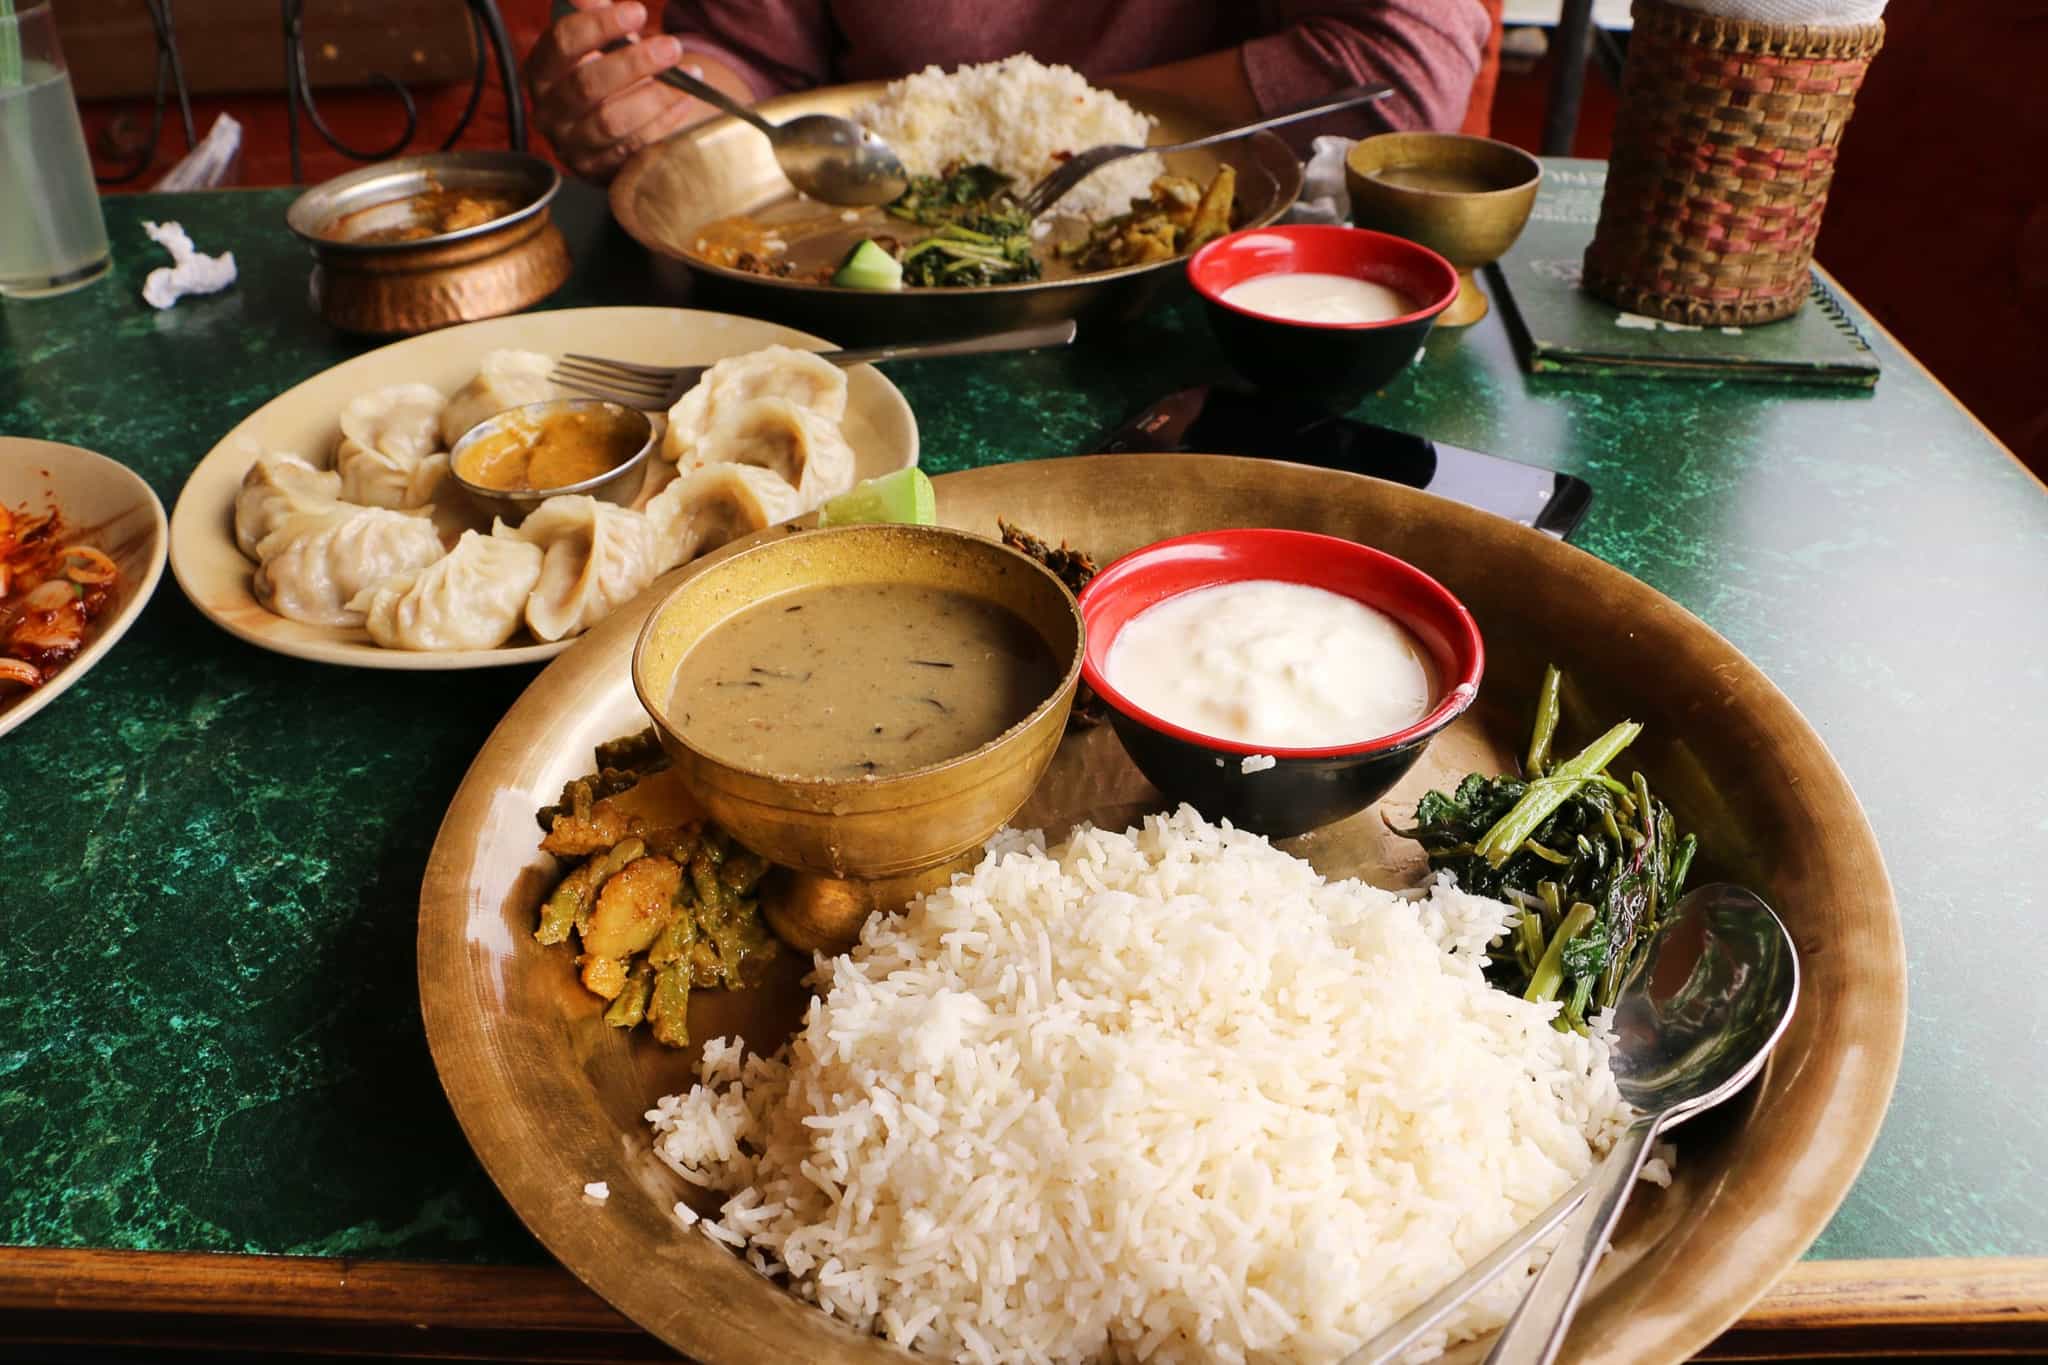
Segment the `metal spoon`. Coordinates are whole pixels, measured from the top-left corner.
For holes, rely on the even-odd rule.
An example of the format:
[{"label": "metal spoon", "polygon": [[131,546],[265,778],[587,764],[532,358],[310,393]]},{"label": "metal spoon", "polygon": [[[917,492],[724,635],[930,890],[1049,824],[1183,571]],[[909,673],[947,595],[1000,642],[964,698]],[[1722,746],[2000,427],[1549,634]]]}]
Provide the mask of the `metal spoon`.
[{"label": "metal spoon", "polygon": [[1608,1153],[1584,1205],[1566,1226],[1564,1238],[1487,1354],[1487,1365],[1546,1365],[1554,1359],[1602,1251],[1657,1137],[1680,1113],[1697,1113],[1734,1095],[1754,1074],[1791,1019],[1798,991],[1797,954],[1785,929],[1767,905],[1743,888],[1721,883],[1701,888],[1682,900],[1617,1003],[1613,1065],[1620,1093],[1640,1114]]},{"label": "metal spoon", "polygon": [[[1658,1134],[1739,1093],[1757,1075],[1793,1013],[1799,979],[1796,954],[1778,919],[1760,899],[1739,886],[1712,883],[1681,899],[1660,931],[1644,966],[1625,983],[1613,1021],[1618,1040],[1610,1061],[1623,1097],[1642,1112],[1602,1163],[1550,1207],[1448,1286],[1345,1359],[1342,1365],[1387,1365],[1583,1205],[1590,1211],[1575,1222],[1500,1337],[1487,1361],[1547,1361],[1554,1356],[1603,1246]],[[1542,1354],[1501,1356],[1513,1337],[1525,1343],[1540,1334]],[[1599,1217],[1597,1236],[1588,1222]]]},{"label": "metal spoon", "polygon": [[1236,139],[1265,129],[1336,112],[1384,99],[1394,92],[1387,84],[1354,85],[1231,128],[1172,144],[1140,147],[1116,144],[1102,145],[1075,153],[1026,192],[1018,203],[1033,219],[1041,215],[1088,176],[1111,162],[1142,154],[1164,155],[1192,150]]},{"label": "metal spoon", "polygon": [[[675,66],[657,72],[653,78],[703,100],[756,128],[769,138],[780,168],[799,192],[826,203],[851,206],[889,203],[908,189],[909,176],[888,144],[849,119],[822,115],[805,115],[780,125],[772,124],[719,89]],[[603,52],[615,52],[640,41],[640,34],[630,33],[605,45]],[[566,0],[555,0],[551,12],[556,21],[576,11]]]},{"label": "metal spoon", "polygon": [[878,205],[898,199],[909,187],[909,177],[899,158],[883,140],[848,118],[818,114],[805,115],[774,125],[714,86],[673,67],[658,73],[656,79],[695,96],[752,126],[768,137],[781,170],[799,192],[811,198],[834,205]]}]

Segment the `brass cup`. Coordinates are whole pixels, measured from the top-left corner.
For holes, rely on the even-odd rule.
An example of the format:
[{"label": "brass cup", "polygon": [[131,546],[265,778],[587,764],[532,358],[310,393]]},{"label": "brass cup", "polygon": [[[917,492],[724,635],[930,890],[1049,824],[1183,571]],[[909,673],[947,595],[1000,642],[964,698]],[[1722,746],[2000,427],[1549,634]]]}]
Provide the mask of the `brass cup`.
[{"label": "brass cup", "polygon": [[[682,780],[709,815],[745,847],[788,870],[766,899],[765,918],[780,938],[800,949],[836,952],[852,945],[871,911],[899,911],[909,899],[945,882],[1031,795],[1060,743],[1080,673],[1083,630],[1077,605],[1068,590],[1044,566],[991,540],[954,530],[898,525],[866,525],[799,533],[762,543],[707,566],[678,584],[651,612],[634,649],[633,684]],[[690,649],[720,623],[757,602],[785,592],[831,584],[879,582],[946,588],[1006,607],[1035,630],[1064,669],[1058,685],[1031,713],[999,738],[955,759],[903,773],[862,780],[812,778],[737,767],[695,747],[670,719],[669,705],[677,669]]]},{"label": "brass cup", "polygon": [[[1498,259],[1517,240],[1530,214],[1542,176],[1541,164],[1529,153],[1500,141],[1460,134],[1403,132],[1372,136],[1356,143],[1345,160],[1353,224],[1400,235],[1437,251],[1459,269],[1460,296],[1438,320],[1437,326],[1464,327],[1484,318],[1490,306],[1473,279],[1473,271]],[[1427,185],[1391,183],[1377,173],[1390,171],[1426,175],[1438,183]]]}]

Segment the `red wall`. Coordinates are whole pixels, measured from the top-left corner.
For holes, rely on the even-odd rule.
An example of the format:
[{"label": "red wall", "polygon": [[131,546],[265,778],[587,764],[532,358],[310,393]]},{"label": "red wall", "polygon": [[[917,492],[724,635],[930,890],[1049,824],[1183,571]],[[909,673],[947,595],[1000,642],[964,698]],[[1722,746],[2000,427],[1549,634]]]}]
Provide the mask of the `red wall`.
[{"label": "red wall", "polygon": [[2038,475],[2048,478],[2048,7],[2035,0],[1890,0],[1885,47],[1874,61],[1844,141],[1816,255],[1866,306]]}]

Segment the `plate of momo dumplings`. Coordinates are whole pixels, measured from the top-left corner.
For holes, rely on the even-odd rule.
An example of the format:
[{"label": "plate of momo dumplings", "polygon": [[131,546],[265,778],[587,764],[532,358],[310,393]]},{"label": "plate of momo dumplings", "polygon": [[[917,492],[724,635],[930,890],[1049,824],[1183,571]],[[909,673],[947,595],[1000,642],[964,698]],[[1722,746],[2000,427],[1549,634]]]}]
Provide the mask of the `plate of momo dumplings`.
[{"label": "plate of momo dumplings", "polygon": [[[697,310],[623,307],[542,312],[489,320],[409,338],[342,363],[296,386],[247,416],[192,470],[171,517],[169,561],[183,591],[218,626],[262,648],[315,661],[371,668],[438,670],[528,663],[553,656],[670,571],[737,538],[804,514],[856,483],[918,462],[916,421],[900,392],[870,365],[842,370],[812,355],[830,342],[764,321]],[[514,525],[481,511],[450,473],[450,451],[469,430],[504,412],[568,395],[548,378],[558,357],[572,351],[650,365],[712,364],[704,379],[666,412],[652,414],[655,437],[640,492],[626,505],[571,491],[544,498]]]}]

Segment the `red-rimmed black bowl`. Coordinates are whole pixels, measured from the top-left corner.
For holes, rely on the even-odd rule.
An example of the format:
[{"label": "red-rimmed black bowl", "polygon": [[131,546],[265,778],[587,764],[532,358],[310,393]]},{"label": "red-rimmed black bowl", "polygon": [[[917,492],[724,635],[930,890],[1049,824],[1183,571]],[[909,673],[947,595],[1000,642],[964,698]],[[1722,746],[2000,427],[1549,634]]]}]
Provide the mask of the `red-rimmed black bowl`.
[{"label": "red-rimmed black bowl", "polygon": [[[1280,529],[1236,529],[1176,537],[1139,549],[1109,565],[1088,584],[1079,599],[1086,632],[1082,677],[1110,708],[1113,727],[1134,764],[1170,802],[1192,804],[1206,816],[1275,838],[1300,834],[1354,814],[1382,796],[1410,769],[1428,743],[1472,703],[1484,669],[1484,642],[1469,612],[1445,587],[1406,561],[1350,540]],[[1353,598],[1386,614],[1412,633],[1430,659],[1435,703],[1423,718],[1396,732],[1323,748],[1273,748],[1195,732],[1132,704],[1104,675],[1109,654],[1123,625],[1151,606],[1190,591],[1237,581],[1274,580],[1315,586]],[[1269,754],[1275,764],[1244,772],[1244,761]]]},{"label": "red-rimmed black bowl", "polygon": [[[1289,225],[1247,229],[1219,238],[1197,251],[1188,265],[1190,281],[1204,301],[1209,324],[1231,366],[1259,387],[1302,395],[1334,408],[1347,408],[1390,381],[1413,360],[1439,316],[1459,297],[1458,272],[1445,258],[1426,247],[1391,234],[1335,225]],[[1234,286],[1261,276],[1292,273],[1333,274],[1368,280],[1396,290],[1417,304],[1413,311],[1389,320],[1354,323],[1313,322],[1285,319],[1225,302],[1222,295]]]}]

